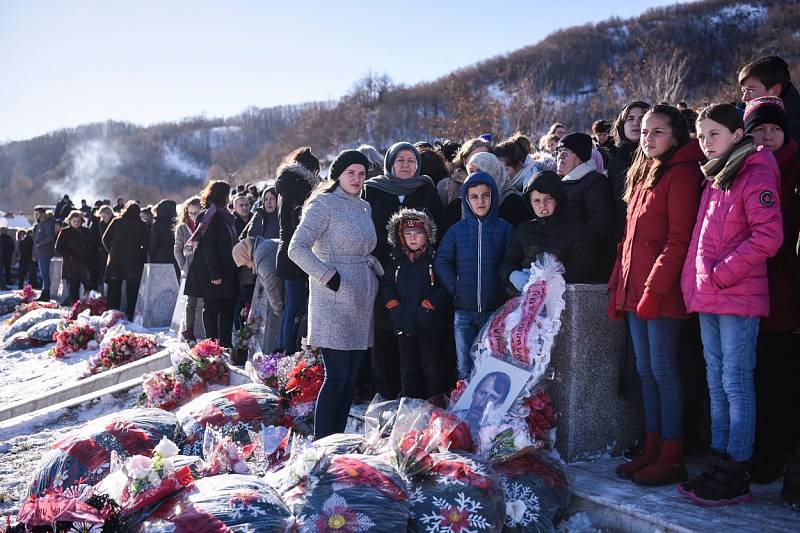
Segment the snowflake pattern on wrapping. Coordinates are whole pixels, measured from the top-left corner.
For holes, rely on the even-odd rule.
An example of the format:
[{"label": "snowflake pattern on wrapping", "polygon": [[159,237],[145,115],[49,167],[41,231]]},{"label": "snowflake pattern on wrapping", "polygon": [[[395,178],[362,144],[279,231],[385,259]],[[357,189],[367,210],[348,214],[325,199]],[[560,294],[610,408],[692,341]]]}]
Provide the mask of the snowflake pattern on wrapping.
[{"label": "snowflake pattern on wrapping", "polygon": [[521,502],[525,507],[525,511],[523,515],[517,519],[508,514],[506,517],[506,525],[509,527],[527,527],[539,520],[541,509],[538,497],[535,493],[532,488],[521,483],[516,482],[512,482],[502,479],[500,482],[505,498],[507,506],[512,505],[516,502]]},{"label": "snowflake pattern on wrapping", "polygon": [[476,533],[490,528],[491,524],[483,515],[478,512],[482,510],[482,504],[460,492],[452,503],[446,499],[434,496],[432,500],[436,511],[421,516],[421,520],[425,525],[427,533]]},{"label": "snowflake pattern on wrapping", "polygon": [[103,524],[98,524],[79,522],[72,523],[68,532],[71,533],[100,533],[103,528]]},{"label": "snowflake pattern on wrapping", "polygon": [[305,531],[319,533],[337,532],[346,533],[361,533],[369,530],[377,525],[365,514],[352,510],[342,496],[334,492],[324,503],[321,512],[310,516],[301,516],[298,521],[302,527],[299,531]]},{"label": "snowflake pattern on wrapping", "polygon": [[241,489],[232,494],[229,501],[229,505],[231,516],[237,520],[242,518],[249,512],[250,517],[254,518],[262,515],[266,515],[266,511],[260,507],[253,504],[258,504],[265,505],[269,503],[267,498],[259,492],[248,489]]}]

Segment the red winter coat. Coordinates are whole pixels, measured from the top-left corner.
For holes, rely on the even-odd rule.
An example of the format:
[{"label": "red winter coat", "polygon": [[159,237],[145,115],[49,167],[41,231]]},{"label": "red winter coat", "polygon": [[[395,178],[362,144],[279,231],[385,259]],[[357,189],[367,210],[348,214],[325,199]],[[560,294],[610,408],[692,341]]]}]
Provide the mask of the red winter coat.
[{"label": "red winter coat", "polygon": [[747,156],[728,191],[713,187],[706,179],[691,243],[681,277],[681,286],[688,311],[751,317],[769,315],[769,294],[767,276],[767,259],[777,252],[783,241],[783,237],[779,193],[779,169],[775,158],[769,150],[760,150]]},{"label": "red winter coat", "polygon": [[800,143],[787,137],[787,142],[775,155],[781,172],[780,199],[783,227],[783,243],[775,256],[767,262],[767,273],[769,284],[769,295],[770,307],[769,316],[762,319],[760,323],[760,331],[792,331],[800,327],[800,312],[796,298],[797,266],[798,260],[796,246],[800,229],[800,218],[798,214],[794,189],[797,178],[800,174]]},{"label": "red winter coat", "polygon": [[678,319],[687,317],[680,288],[680,277],[696,218],[700,195],[700,185],[703,179],[699,163],[704,157],[696,140],[692,140],[672,155],[666,163],[666,170],[656,185],[648,190],[641,179],[635,187],[628,207],[624,239],[620,244],[616,262],[609,283],[609,289],[617,310],[635,312],[645,289],[655,296],[661,297],[659,311],[660,316]]}]

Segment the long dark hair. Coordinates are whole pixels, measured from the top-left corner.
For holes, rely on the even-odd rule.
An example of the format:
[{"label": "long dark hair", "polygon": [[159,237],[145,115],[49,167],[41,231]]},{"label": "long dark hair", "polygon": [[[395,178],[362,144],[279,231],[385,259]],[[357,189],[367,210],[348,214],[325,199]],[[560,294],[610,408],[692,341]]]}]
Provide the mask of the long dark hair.
[{"label": "long dark hair", "polygon": [[615,146],[620,147],[628,143],[633,143],[625,136],[624,129],[624,124],[632,108],[639,108],[647,112],[651,105],[643,101],[634,101],[625,105],[614,122],[611,132]]},{"label": "long dark hair", "polygon": [[698,123],[702,120],[707,118],[724,126],[733,134],[738,128],[744,130],[744,125],[742,116],[738,111],[734,105],[725,103],[713,104],[702,109],[695,122]]},{"label": "long dark hair", "polygon": [[212,180],[207,183],[200,193],[201,204],[203,208],[208,208],[213,204],[220,208],[225,208],[227,204],[231,188],[229,183],[223,180]]},{"label": "long dark hair", "polygon": [[646,156],[641,146],[636,149],[634,160],[626,175],[626,181],[623,199],[629,203],[635,187],[640,181],[645,180],[644,188],[651,189],[656,185],[666,170],[666,163],[677,150],[688,143],[690,138],[688,125],[684,117],[677,108],[667,105],[658,104],[648,109],[645,113],[642,120],[650,115],[657,114],[666,118],[675,141],[674,145],[660,156],[651,159]]},{"label": "long dark hair", "polygon": [[494,155],[516,169],[522,168],[527,157],[532,151],[532,142],[526,135],[519,131],[516,131],[513,136],[505,140],[496,146],[492,151]]}]

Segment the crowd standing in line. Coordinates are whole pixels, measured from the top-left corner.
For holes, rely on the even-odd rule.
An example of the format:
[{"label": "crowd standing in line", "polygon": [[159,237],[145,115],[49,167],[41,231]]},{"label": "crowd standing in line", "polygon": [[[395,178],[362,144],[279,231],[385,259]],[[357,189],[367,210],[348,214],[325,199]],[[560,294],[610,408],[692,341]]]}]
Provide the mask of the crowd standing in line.
[{"label": "crowd standing in line", "polygon": [[[625,321],[641,386],[645,433],[640,454],[617,468],[617,475],[642,485],[678,484],[678,491],[699,505],[717,506],[750,501],[750,482],[767,483],[786,475],[784,492],[800,499],[799,397],[793,378],[798,375],[798,194],[800,183],[800,98],[783,59],[768,56],[745,65],[738,75],[744,106],[716,103],[696,112],[684,105],[631,101],[614,120],[595,120],[589,136],[556,122],[535,144],[521,131],[496,144],[488,133],[465,141],[397,142],[384,153],[368,144],[340,152],[321,179],[322,164],[309,147],[300,147],[286,155],[274,178],[263,189],[213,180],[198,194],[179,205],[165,199],[153,207],[122,199],[75,207],[66,194],[52,210],[37,206],[33,232],[0,230],[0,285],[11,285],[14,257],[19,288],[26,279],[42,289],[41,299],[51,299],[50,261],[54,255],[62,257],[68,304],[79,298],[81,287],[105,292],[111,308],[120,309],[125,286],[125,311],[131,319],[145,262],[173,264],[187,295],[180,334],[188,342],[197,341],[197,311],[200,307],[205,335],[231,348],[233,327],[245,321],[257,277],[263,281],[275,332],[274,350],[293,354],[305,340],[322,351],[326,376],[316,405],[315,436],[320,437],[343,430],[354,395],[430,398],[471,375],[470,346],[492,312],[525,288],[531,262],[547,251],[563,262],[567,283],[608,283],[608,318]],[[695,376],[680,367],[679,352],[693,343],[703,350],[711,435],[703,474],[689,481],[683,459],[697,435],[687,435],[688,398],[698,397]],[[700,337],[688,335],[694,323]]]}]

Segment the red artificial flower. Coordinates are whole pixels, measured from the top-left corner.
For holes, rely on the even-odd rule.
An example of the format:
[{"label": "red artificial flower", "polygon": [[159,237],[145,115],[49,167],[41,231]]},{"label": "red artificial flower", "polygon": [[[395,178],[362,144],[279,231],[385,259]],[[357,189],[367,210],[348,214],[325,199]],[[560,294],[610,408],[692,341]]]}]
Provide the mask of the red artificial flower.
[{"label": "red artificial flower", "polygon": [[440,527],[443,532],[448,530],[454,533],[460,533],[464,529],[468,529],[470,524],[469,523],[470,513],[457,507],[443,508],[441,511],[442,520],[440,522]]}]

